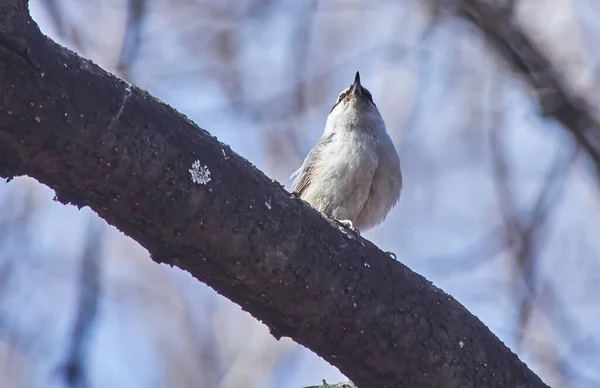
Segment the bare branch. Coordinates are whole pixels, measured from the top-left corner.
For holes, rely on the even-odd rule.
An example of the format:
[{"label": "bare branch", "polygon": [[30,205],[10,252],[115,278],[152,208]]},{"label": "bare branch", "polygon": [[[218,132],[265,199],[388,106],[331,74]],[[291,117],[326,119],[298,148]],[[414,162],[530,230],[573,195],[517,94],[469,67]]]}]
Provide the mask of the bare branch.
[{"label": "bare branch", "polygon": [[147,6],[147,0],[128,0],[127,5],[127,19],[125,33],[123,39],[122,47],[117,69],[124,79],[131,80],[131,76],[130,71],[132,66],[138,55],[141,43],[142,31],[144,24]]},{"label": "bare branch", "polygon": [[521,345],[525,332],[525,328],[528,324],[537,294],[537,275],[535,270],[536,262],[535,253],[539,248],[540,240],[539,236],[544,230],[551,213],[558,205],[567,175],[579,151],[578,146],[571,154],[566,157],[559,155],[552,165],[539,192],[538,198],[531,212],[528,223],[521,232],[518,248],[515,254],[516,279],[522,279],[525,286],[525,297],[520,296],[521,302],[519,308],[519,327],[518,340]]},{"label": "bare branch", "polygon": [[98,299],[100,292],[100,262],[102,255],[102,248],[103,232],[102,225],[94,219],[89,224],[87,239],[81,262],[81,267],[79,279],[79,299],[77,313],[72,335],[72,342],[64,369],[64,374],[67,385],[74,388],[83,388],[88,387],[84,368],[87,348],[91,327],[96,318]]},{"label": "bare branch", "polygon": [[504,57],[516,73],[522,75],[536,94],[542,115],[554,118],[559,122],[571,133],[586,152],[594,164],[596,175],[600,178],[600,124],[588,102],[583,97],[576,94],[553,64],[518,25],[512,21],[512,1],[504,5],[500,2],[480,0],[460,0],[458,10],[461,15],[473,22],[485,36],[493,47]]}]

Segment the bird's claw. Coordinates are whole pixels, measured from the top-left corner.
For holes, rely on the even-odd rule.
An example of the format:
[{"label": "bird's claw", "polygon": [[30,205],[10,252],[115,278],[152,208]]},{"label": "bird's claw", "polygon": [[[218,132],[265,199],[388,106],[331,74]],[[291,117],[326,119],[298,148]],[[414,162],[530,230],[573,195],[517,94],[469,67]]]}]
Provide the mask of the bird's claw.
[{"label": "bird's claw", "polygon": [[358,229],[355,227],[354,226],[351,220],[338,220],[339,223],[343,225],[347,228],[349,229],[360,237],[360,233]]}]

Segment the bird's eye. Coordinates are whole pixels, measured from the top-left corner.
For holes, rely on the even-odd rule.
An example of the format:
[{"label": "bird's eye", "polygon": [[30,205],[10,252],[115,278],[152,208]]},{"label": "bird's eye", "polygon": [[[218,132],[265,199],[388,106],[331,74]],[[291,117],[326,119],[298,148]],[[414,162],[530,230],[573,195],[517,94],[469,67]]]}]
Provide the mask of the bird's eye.
[{"label": "bird's eye", "polygon": [[335,107],[339,105],[342,100],[344,99],[345,95],[346,94],[342,93],[338,96],[338,98],[336,102],[332,107],[330,111],[330,114],[335,108]]}]

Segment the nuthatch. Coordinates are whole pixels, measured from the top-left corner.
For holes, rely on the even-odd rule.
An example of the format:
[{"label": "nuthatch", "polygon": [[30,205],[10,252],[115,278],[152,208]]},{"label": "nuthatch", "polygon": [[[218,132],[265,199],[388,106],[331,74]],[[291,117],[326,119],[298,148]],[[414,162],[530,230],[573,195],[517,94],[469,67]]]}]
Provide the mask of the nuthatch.
[{"label": "nuthatch", "polygon": [[322,135],[315,146],[309,152],[301,167],[292,175],[293,183],[292,190],[316,209],[328,216],[341,222],[354,230],[364,231],[381,223],[399,199],[402,187],[402,175],[399,157],[392,141],[387,132],[385,123],[373,100],[370,92],[361,85],[359,72],[357,72],[353,84],[342,92],[330,112]]}]

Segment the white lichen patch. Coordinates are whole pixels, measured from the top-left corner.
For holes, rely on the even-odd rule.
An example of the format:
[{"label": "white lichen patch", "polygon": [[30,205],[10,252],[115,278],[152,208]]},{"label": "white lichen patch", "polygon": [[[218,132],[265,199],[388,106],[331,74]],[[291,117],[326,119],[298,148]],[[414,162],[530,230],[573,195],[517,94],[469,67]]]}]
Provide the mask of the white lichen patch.
[{"label": "white lichen patch", "polygon": [[464,344],[463,341],[459,341],[459,344],[460,348],[463,348]]},{"label": "white lichen patch", "polygon": [[271,204],[269,202],[265,202],[265,206],[266,206],[268,210],[271,210]]},{"label": "white lichen patch", "polygon": [[194,162],[189,170],[191,177],[192,182],[196,184],[201,184],[205,185],[211,181],[210,172],[207,166],[202,166],[199,160],[194,161]]}]

